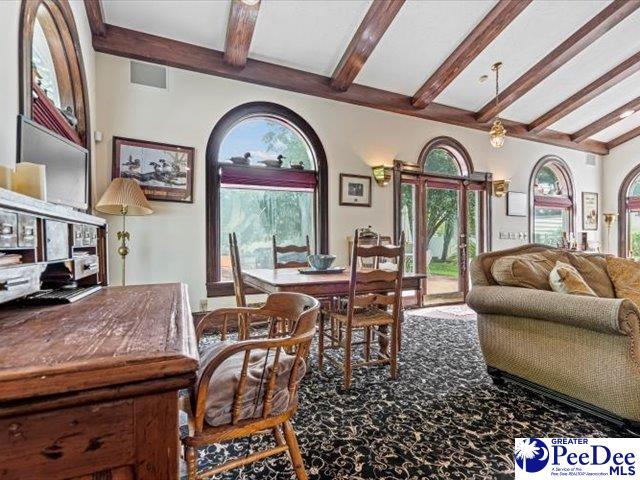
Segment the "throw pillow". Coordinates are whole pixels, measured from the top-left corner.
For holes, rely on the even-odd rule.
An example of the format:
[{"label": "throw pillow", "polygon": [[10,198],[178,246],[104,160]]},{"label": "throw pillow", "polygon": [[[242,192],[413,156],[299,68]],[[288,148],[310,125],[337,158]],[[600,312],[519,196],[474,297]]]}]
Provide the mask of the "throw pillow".
[{"label": "throw pillow", "polygon": [[568,258],[565,252],[554,250],[547,250],[545,251],[520,255],[506,256],[498,259],[492,264],[491,273],[498,284],[502,285],[529,288],[541,290],[551,290],[549,283],[549,275],[551,271],[555,266],[557,261],[569,262]]},{"label": "throw pillow", "polygon": [[550,273],[549,278],[549,284],[554,292],[574,295],[597,296],[593,289],[587,284],[576,268],[569,264],[558,261]]},{"label": "throw pillow", "polygon": [[609,274],[615,289],[616,298],[625,298],[630,300],[640,307],[640,264],[633,260],[616,257],[607,257],[607,266]]},{"label": "throw pillow", "polygon": [[607,265],[606,256],[601,254],[568,253],[568,256],[571,264],[580,274],[584,280],[599,297],[608,298],[615,298],[615,291],[607,270]]}]

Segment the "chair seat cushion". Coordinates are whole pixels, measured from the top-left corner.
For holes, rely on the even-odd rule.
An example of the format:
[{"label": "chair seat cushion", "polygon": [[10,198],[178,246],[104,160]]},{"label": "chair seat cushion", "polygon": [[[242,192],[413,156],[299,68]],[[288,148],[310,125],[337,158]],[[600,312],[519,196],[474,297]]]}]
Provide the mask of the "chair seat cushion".
[{"label": "chair seat cushion", "polygon": [[[381,325],[388,325],[393,323],[393,315],[386,311],[381,309],[373,307],[355,311],[352,322],[353,327],[361,327]],[[346,322],[348,317],[347,313],[342,311],[332,314],[339,321]]]},{"label": "chair seat cushion", "polygon": [[[232,411],[237,388],[241,376],[245,353],[240,352],[226,359],[216,370],[210,380],[206,406],[205,421],[211,426],[217,426],[229,424],[232,420]],[[264,395],[266,391],[269,377],[272,371],[275,358],[275,349],[253,349],[250,354],[245,387],[238,420],[243,420],[261,417],[264,404]],[[276,378],[269,417],[285,412],[290,404],[289,384],[290,374],[296,359],[295,355],[290,355],[281,350],[278,362],[276,366]],[[226,341],[217,343],[206,350],[201,356],[201,364],[199,376],[207,364],[225,348],[236,342]],[[301,357],[301,362],[296,373],[295,382],[299,382],[304,377],[306,370],[306,364]]]}]

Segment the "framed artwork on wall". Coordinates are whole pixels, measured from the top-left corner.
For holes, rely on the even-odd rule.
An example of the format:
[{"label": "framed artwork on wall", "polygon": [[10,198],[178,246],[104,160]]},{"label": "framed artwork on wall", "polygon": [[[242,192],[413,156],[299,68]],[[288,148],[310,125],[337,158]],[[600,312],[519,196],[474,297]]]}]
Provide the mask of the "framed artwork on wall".
[{"label": "framed artwork on wall", "polygon": [[513,192],[509,191],[507,194],[507,216],[526,217],[527,215],[527,197],[526,193],[518,192]]},{"label": "framed artwork on wall", "polygon": [[598,229],[598,220],[599,216],[598,201],[598,194],[594,192],[582,192],[582,230],[594,231]]},{"label": "framed artwork on wall", "polygon": [[113,137],[113,155],[112,178],[122,177],[134,179],[138,182],[148,200],[193,203],[193,182],[194,148],[148,141],[117,137]]},{"label": "framed artwork on wall", "polygon": [[371,207],[371,190],[372,180],[370,176],[346,174],[342,173],[340,175],[340,184],[339,205],[354,206]]}]

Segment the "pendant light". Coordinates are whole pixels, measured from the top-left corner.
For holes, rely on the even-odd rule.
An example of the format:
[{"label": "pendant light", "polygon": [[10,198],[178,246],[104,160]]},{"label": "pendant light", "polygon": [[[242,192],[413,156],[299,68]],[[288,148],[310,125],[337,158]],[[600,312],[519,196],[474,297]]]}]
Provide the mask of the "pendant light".
[{"label": "pendant light", "polygon": [[[500,148],[503,146],[507,132],[497,115],[489,132],[491,145],[495,148]],[[496,62],[491,68],[495,73],[495,92],[496,112],[498,112],[499,92],[499,70],[502,66],[502,62]]]}]

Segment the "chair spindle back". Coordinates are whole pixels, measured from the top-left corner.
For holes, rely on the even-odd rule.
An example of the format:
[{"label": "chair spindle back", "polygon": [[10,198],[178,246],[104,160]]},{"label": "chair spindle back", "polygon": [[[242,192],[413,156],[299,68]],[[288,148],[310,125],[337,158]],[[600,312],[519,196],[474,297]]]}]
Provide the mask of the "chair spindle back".
[{"label": "chair spindle back", "polygon": [[[272,235],[272,252],[274,269],[289,268],[303,268],[309,266],[306,258],[310,253],[310,244],[308,234],[306,237],[306,244],[301,246],[297,245],[277,245],[276,235]],[[279,254],[286,254],[289,253],[304,253],[305,257],[304,261],[285,261],[283,262],[279,260]]]}]

